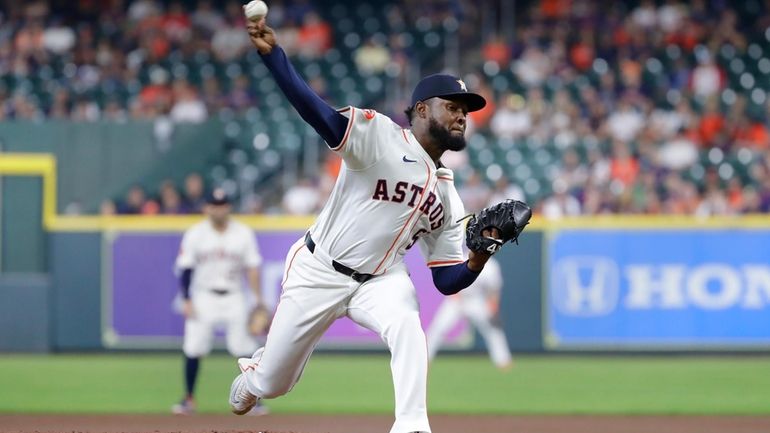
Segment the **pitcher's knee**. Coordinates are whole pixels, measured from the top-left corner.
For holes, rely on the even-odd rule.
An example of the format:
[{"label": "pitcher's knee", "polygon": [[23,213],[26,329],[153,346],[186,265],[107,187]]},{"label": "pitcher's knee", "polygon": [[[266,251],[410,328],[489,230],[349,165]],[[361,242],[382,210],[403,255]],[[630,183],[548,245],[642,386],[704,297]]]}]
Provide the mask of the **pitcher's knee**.
[{"label": "pitcher's knee", "polygon": [[261,397],[265,399],[271,399],[279,397],[284,395],[288,393],[292,388],[291,384],[285,383],[273,383],[261,387]]},{"label": "pitcher's knee", "polygon": [[389,327],[389,333],[394,334],[412,334],[424,338],[424,333],[419,316],[417,312],[408,312],[394,317]]}]

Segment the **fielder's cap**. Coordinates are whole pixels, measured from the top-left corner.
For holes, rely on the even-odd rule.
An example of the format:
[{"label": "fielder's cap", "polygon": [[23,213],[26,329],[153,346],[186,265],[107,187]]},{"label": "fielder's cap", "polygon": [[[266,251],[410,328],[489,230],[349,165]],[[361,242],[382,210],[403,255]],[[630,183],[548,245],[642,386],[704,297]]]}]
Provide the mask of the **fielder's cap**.
[{"label": "fielder's cap", "polygon": [[225,191],[221,188],[216,188],[208,195],[207,199],[207,203],[211,205],[215,205],[216,206],[229,204],[229,199]]},{"label": "fielder's cap", "polygon": [[466,85],[462,80],[454,76],[445,74],[433,74],[425,77],[418,83],[413,92],[410,106],[414,107],[416,103],[435,97],[439,97],[444,99],[459,100],[464,102],[467,106],[469,112],[480,110],[486,105],[486,100],[479,94],[468,92]]}]

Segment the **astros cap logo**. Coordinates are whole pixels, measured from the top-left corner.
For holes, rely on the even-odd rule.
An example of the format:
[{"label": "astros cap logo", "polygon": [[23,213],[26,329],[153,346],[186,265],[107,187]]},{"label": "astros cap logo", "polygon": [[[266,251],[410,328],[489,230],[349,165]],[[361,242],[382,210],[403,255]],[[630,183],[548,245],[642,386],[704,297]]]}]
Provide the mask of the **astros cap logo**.
[{"label": "astros cap logo", "polygon": [[462,91],[467,92],[467,88],[466,85],[463,80],[458,79],[457,81],[460,86],[462,90]]}]

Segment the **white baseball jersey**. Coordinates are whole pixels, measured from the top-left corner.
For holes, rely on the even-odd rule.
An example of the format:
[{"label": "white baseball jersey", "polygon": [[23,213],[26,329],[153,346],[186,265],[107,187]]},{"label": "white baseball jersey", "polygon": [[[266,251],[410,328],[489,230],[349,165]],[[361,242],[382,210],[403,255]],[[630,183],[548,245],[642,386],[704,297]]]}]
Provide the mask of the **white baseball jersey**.
[{"label": "white baseball jersey", "polygon": [[210,289],[237,291],[241,290],[245,269],[259,266],[262,261],[253,231],[243,224],[233,220],[229,221],[225,230],[219,233],[208,219],[193,226],[185,232],[176,262],[176,271],[190,268],[194,269],[190,289],[191,295],[197,291]]},{"label": "white baseball jersey", "polygon": [[464,208],[455,188],[452,170],[437,166],[409,130],[402,128],[387,117],[374,111],[350,107],[340,111],[349,118],[348,128],[342,142],[332,149],[343,157],[343,167],[330,197],[310,231],[316,244],[337,261],[359,272],[379,275],[401,262],[406,252],[419,240],[429,266],[451,265],[465,260],[462,248],[464,232],[462,223],[458,221],[464,216]]}]

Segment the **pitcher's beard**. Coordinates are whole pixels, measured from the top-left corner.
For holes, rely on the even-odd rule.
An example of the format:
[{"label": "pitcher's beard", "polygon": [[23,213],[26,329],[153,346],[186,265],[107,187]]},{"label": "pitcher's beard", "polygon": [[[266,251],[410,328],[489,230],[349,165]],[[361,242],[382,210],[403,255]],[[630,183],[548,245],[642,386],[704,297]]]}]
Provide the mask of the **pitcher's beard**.
[{"label": "pitcher's beard", "polygon": [[444,150],[459,151],[464,149],[467,144],[464,135],[457,136],[452,134],[449,130],[438,123],[435,119],[431,118],[429,121],[429,127],[428,131],[430,135],[435,141]]}]

